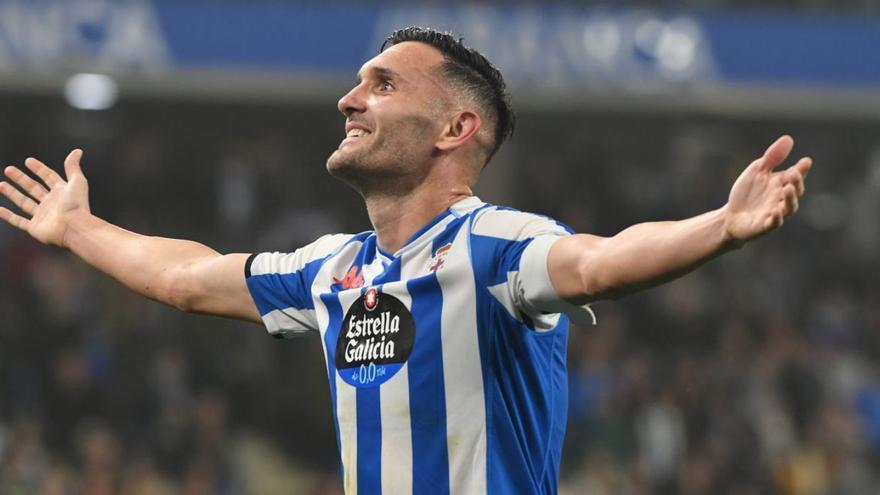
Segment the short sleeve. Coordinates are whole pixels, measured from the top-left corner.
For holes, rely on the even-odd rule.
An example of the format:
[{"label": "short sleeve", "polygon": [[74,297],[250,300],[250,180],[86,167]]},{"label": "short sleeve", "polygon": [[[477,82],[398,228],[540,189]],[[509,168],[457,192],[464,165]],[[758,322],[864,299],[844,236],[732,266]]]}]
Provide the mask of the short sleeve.
[{"label": "short sleeve", "polygon": [[245,266],[246,283],[268,332],[275,337],[288,337],[318,329],[312,292],[312,286],[318,272],[325,261],[353,236],[340,234],[323,236],[312,243],[290,253],[270,252],[252,254],[248,259]]},{"label": "short sleeve", "polygon": [[595,315],[588,305],[578,306],[565,300],[559,296],[551,282],[548,267],[548,258],[551,247],[561,236],[541,236],[535,238],[524,250],[520,260],[520,268],[516,279],[520,302],[530,313],[538,312],[543,313],[566,313],[577,323],[589,323],[595,325],[596,321]]},{"label": "short sleeve", "polygon": [[493,208],[481,213],[474,221],[472,232],[477,239],[477,257],[481,259],[481,265],[489,267],[482,271],[490,292],[512,315],[537,331],[547,331],[556,327],[560,313],[565,313],[578,323],[595,322],[593,314],[588,306],[577,306],[560,297],[551,283],[547,266],[547,260],[550,249],[556,241],[573,233],[569,227],[548,217],[509,209]]}]

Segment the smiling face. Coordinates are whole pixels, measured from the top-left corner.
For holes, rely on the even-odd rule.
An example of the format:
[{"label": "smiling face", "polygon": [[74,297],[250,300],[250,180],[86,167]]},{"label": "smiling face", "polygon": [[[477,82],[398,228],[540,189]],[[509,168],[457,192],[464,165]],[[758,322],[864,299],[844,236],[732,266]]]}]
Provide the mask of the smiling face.
[{"label": "smiling face", "polygon": [[391,185],[403,179],[418,177],[423,174],[443,129],[444,111],[449,108],[450,97],[443,83],[440,67],[443,62],[443,55],[431,46],[416,42],[405,42],[391,47],[366,63],[358,73],[358,84],[338,101],[338,108],[346,116],[345,137],[327,160],[328,171],[363,192],[375,184]]}]

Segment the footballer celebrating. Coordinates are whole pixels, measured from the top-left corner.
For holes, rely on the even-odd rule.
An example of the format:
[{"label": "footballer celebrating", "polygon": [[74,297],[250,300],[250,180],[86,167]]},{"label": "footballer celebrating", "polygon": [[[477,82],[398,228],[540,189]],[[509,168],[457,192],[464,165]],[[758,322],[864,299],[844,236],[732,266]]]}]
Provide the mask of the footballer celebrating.
[{"label": "footballer celebrating", "polygon": [[448,34],[420,27],[394,31],[376,57],[361,66],[357,83],[337,104],[345,119],[345,137],[327,160],[327,170],[362,195],[374,230],[357,234],[329,234],[291,253],[221,254],[197,242],[138,235],[90,214],[87,182],[80,165],[82,152],[74,149],[64,161],[64,178],[33,157],[24,162],[30,173],[8,166],[0,190],[20,211],[0,207],[0,218],[44,243],[67,249],[136,292],[182,310],[261,322],[273,336],[282,337],[317,331],[322,339],[346,494],[499,494],[556,492],[567,410],[566,348],[569,318],[593,317],[587,305],[599,299],[615,298],[671,280],[780,226],[796,210],[812,160],[803,157],[791,167],[777,170],[792,152],[793,139],[783,135],[745,169],[733,185],[726,205],[686,220],[637,224],[610,238],[576,233],[553,219],[486,203],[471,193],[483,169],[511,133],[515,123],[501,74],[485,57]]}]

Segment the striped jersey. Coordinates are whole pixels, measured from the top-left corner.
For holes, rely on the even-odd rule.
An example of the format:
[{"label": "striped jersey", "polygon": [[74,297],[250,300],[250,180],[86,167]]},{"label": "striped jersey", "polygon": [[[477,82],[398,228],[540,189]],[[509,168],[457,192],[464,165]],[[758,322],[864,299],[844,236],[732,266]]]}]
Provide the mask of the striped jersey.
[{"label": "striped jersey", "polygon": [[458,202],[427,224],[394,254],[383,251],[377,244],[375,233],[327,235],[292,253],[262,253],[251,255],[246,265],[247,284],[269,333],[280,338],[316,330],[322,338],[346,494],[470,494],[555,493],[566,421],[567,399],[566,356],[568,317],[560,313],[589,311],[561,300],[550,283],[546,260],[552,242],[571,233],[568,228],[548,218],[484,203],[474,196]]}]

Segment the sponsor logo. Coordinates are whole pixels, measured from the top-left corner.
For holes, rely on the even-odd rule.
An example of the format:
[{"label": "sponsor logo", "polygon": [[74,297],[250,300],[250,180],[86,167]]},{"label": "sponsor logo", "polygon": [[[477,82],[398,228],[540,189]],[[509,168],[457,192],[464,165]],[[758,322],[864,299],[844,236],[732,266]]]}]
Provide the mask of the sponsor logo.
[{"label": "sponsor logo", "polygon": [[377,386],[391,378],[406,362],[411,352],[415,338],[415,327],[412,315],[400,300],[388,294],[380,294],[376,288],[371,287],[357,300],[351,306],[343,319],[339,332],[335,352],[335,360],[337,371],[344,381],[356,387],[363,388]]}]

